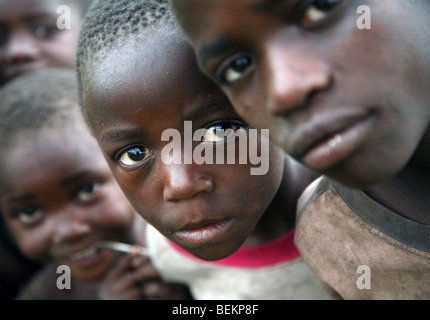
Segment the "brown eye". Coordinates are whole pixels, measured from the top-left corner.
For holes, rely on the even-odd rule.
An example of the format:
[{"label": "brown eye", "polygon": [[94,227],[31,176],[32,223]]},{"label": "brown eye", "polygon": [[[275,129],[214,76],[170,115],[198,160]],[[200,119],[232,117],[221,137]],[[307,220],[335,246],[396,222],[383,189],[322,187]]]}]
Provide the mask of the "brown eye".
[{"label": "brown eye", "polygon": [[310,1],[305,3],[302,8],[302,12],[301,25],[305,27],[319,22],[323,20],[328,17],[333,10],[343,1],[341,0],[316,0]]},{"label": "brown eye", "polygon": [[251,56],[247,54],[243,54],[234,57],[229,61],[227,62],[221,73],[221,82],[225,84],[230,84],[238,80],[243,77],[243,76],[253,64],[253,60]]},{"label": "brown eye", "polygon": [[225,141],[233,134],[238,130],[243,128],[246,126],[242,122],[235,120],[224,120],[218,122],[214,124],[208,125],[206,128],[205,134],[202,138],[202,142],[218,142]]},{"label": "brown eye", "polygon": [[27,207],[22,209],[20,209],[17,213],[16,211],[16,215],[21,222],[25,224],[30,224],[34,223],[38,221],[43,217],[43,210],[37,207]]},{"label": "brown eye", "polygon": [[152,153],[148,148],[141,146],[137,146],[131,148],[126,151],[120,156],[119,161],[122,165],[127,166],[134,166],[142,162],[152,155]]},{"label": "brown eye", "polygon": [[78,190],[77,197],[79,201],[84,202],[89,201],[96,197],[101,187],[101,183],[97,182],[92,182],[84,185]]},{"label": "brown eye", "polygon": [[39,25],[34,28],[34,32],[35,36],[39,39],[44,39],[48,38],[58,31],[59,30],[55,27],[57,26],[43,25]]}]

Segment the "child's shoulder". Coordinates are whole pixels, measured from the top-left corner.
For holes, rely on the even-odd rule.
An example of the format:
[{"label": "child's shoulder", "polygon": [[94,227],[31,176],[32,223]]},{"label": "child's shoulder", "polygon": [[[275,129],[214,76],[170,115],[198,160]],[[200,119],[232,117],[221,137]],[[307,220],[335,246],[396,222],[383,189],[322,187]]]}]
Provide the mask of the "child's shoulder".
[{"label": "child's shoulder", "polygon": [[58,289],[56,285],[57,279],[59,275],[53,266],[48,265],[40,268],[21,289],[16,299],[19,300],[38,300],[57,299],[56,296]]}]

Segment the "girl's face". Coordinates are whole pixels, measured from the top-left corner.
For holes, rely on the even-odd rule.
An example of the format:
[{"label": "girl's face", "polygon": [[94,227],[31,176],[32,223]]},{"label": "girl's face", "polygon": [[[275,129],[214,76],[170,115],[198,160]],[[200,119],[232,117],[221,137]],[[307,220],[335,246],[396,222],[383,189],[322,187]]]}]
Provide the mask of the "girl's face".
[{"label": "girl's face", "polygon": [[[310,168],[352,186],[363,187],[381,182],[399,172],[413,157],[428,167],[428,143],[419,145],[423,141],[430,141],[429,125],[430,113],[429,103],[430,61],[428,31],[430,24],[430,3],[426,0],[409,1],[401,0],[368,1],[364,0],[307,1],[297,0],[220,0],[213,1],[185,0],[170,0],[197,54],[200,67],[209,76],[216,81],[232,102],[238,113],[255,128],[269,128],[272,140],[292,156]],[[418,146],[422,152],[415,153]]]},{"label": "girl's face", "polygon": [[[178,36],[167,36],[161,31],[163,35],[153,34],[140,41],[129,41],[95,67],[88,87],[89,92],[84,98],[84,104],[98,141],[118,182],[137,211],[166,237],[199,258],[207,260],[221,259],[235,252],[252,232],[279,188],[283,171],[283,152],[270,146],[268,157],[270,170],[264,175],[250,175],[251,164],[248,157],[245,164],[239,164],[238,153],[240,144],[236,142],[234,164],[204,163],[198,164],[193,156],[187,164],[185,158],[191,155],[184,148],[186,142],[193,152],[204,146],[211,146],[211,151],[219,147],[223,148],[227,142],[223,139],[218,140],[217,129],[229,129],[235,132],[242,128],[249,135],[249,128],[236,113],[227,99],[212,82],[199,72],[191,48]],[[161,138],[167,132],[176,132],[181,142],[175,163],[169,164],[165,157],[174,138]],[[193,134],[202,127],[208,130],[205,136],[194,141],[190,140],[187,130]],[[258,139],[258,147],[269,146],[267,139]],[[193,126],[185,130],[185,121]],[[248,143],[257,143],[250,138]]]},{"label": "girl's face", "polygon": [[19,247],[26,256],[42,263],[53,263],[70,267],[73,277],[89,280],[98,280],[113,263],[118,253],[103,249],[98,249],[96,245],[99,240],[130,241],[131,228],[135,214],[113,177],[96,143],[83,126],[77,130],[71,130],[68,134],[59,130],[45,129],[36,135],[21,135],[11,149],[2,154],[4,158],[1,178],[2,186],[0,205],[8,226]]},{"label": "girl's face", "polygon": [[57,67],[74,68],[75,64],[76,48],[80,25],[81,15],[80,10],[72,5],[70,9],[71,29],[58,29],[57,24],[58,19],[61,26],[65,22],[63,18],[64,12],[57,13],[57,8],[61,5],[61,1],[43,0],[0,0],[0,86],[15,77],[25,73],[48,67]]}]

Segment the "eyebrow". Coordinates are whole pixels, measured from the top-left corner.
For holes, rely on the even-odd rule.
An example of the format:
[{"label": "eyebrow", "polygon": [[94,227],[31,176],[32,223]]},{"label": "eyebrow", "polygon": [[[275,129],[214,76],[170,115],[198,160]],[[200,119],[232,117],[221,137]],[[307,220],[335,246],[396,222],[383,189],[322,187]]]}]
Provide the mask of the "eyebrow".
[{"label": "eyebrow", "polygon": [[14,196],[10,196],[7,201],[9,203],[11,203],[25,201],[33,199],[37,196],[36,195],[32,193],[27,193],[23,194]]},{"label": "eyebrow", "polygon": [[251,12],[254,13],[265,13],[265,12],[273,10],[276,7],[282,2],[286,0],[263,0],[261,1],[260,1],[251,5]]},{"label": "eyebrow", "polygon": [[[210,42],[203,44],[198,51],[199,62],[199,66],[203,68],[207,61],[213,58],[222,54],[228,50],[233,46],[233,42],[228,35],[223,35]],[[272,10],[281,4],[284,0],[262,0],[251,5],[250,11],[255,14],[259,14],[267,12]]]},{"label": "eyebrow", "polygon": [[80,172],[79,172],[63,179],[59,181],[60,186],[70,185],[71,184],[77,181],[90,174],[91,172],[87,170],[84,171]]},{"label": "eyebrow", "polygon": [[199,62],[200,66],[204,66],[207,62],[209,60],[214,57],[222,54],[232,47],[233,43],[232,42],[228,36],[223,35],[219,37],[214,40],[203,45],[201,47],[198,52]]},{"label": "eyebrow", "polygon": [[101,138],[100,139],[100,143],[102,144],[106,142],[110,142],[123,139],[125,137],[131,136],[135,131],[134,130],[126,129],[112,129],[102,134]]},{"label": "eyebrow", "polygon": [[54,19],[52,20],[56,21],[56,16],[53,14],[46,12],[41,12],[39,13],[32,13],[30,14],[31,15],[25,16],[23,20],[27,22],[31,22],[46,19]]},{"label": "eyebrow", "polygon": [[197,108],[184,115],[183,120],[191,119],[191,120],[205,116],[209,113],[214,113],[226,109],[226,105],[228,105],[228,103],[222,103],[217,102],[208,104],[204,105],[201,105]]}]

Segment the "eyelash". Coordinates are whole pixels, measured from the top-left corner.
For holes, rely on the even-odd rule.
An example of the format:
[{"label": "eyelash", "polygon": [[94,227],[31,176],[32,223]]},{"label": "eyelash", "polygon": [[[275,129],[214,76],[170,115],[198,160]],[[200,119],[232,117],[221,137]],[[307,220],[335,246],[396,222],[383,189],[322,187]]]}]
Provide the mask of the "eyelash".
[{"label": "eyelash", "polygon": [[[114,157],[114,161],[119,163],[122,167],[127,168],[134,168],[139,166],[145,163],[153,156],[153,152],[148,148],[142,145],[134,145],[121,150],[118,152],[116,156]],[[229,133],[227,130],[232,128],[233,126],[233,133],[248,126],[245,123],[239,120],[235,119],[223,119],[221,120],[217,120],[206,125],[201,129],[206,129],[205,133],[206,135],[215,132],[215,140],[217,135],[216,131],[221,129],[227,131]],[[142,156],[142,159],[134,160],[130,159],[130,154],[128,153],[135,149],[135,156],[138,152],[138,156]],[[201,143],[216,143],[221,141],[207,141],[211,138],[206,139],[205,141],[203,136]],[[126,156],[129,161],[133,161],[136,163],[126,163]],[[212,131],[211,129],[218,126],[218,127],[222,127]],[[223,135],[224,141],[229,138],[228,136],[224,137]],[[226,127],[230,127],[226,130],[224,128]],[[227,125],[222,128],[226,123]]]},{"label": "eyelash", "polygon": [[[29,206],[31,207],[26,207],[18,209],[14,211],[13,216],[17,218],[22,223],[27,225],[31,225],[35,224],[43,219],[44,215],[44,212],[42,208],[34,206]],[[34,220],[33,216],[30,220],[24,220],[31,215],[35,215],[37,214],[36,218]],[[29,210],[33,210],[30,213]]]},{"label": "eyelash", "polygon": [[[153,155],[153,152],[148,148],[142,145],[135,145],[128,147],[118,152],[116,157],[115,158],[118,163],[122,166],[126,168],[132,168],[138,166],[144,162],[148,159]],[[133,150],[137,151],[139,148],[142,155],[143,154],[144,158],[140,160],[133,164],[129,164],[125,163],[123,157],[127,156],[127,154]],[[130,161],[135,161],[133,160],[132,160],[129,155],[128,157]],[[145,151],[141,151],[143,149]]]},{"label": "eyelash", "polygon": [[[295,16],[298,17],[297,24],[306,29],[311,29],[316,27],[330,17],[344,0],[309,0],[301,3],[296,10]],[[315,20],[308,23],[305,19],[312,19],[312,15]]]},{"label": "eyelash", "polygon": [[[90,203],[95,200],[98,199],[98,195],[99,195],[103,186],[103,183],[99,181],[92,181],[87,183],[86,183],[79,187],[76,193],[76,200],[80,203],[86,204]],[[88,187],[92,188],[88,192],[87,187]],[[89,198],[88,196],[89,193]]]},{"label": "eyelash", "polygon": [[[297,8],[292,11],[295,23],[305,29],[311,29],[316,27],[328,19],[344,1],[342,0],[309,0],[307,1],[301,1]],[[216,70],[214,76],[216,81],[222,86],[226,87],[231,85],[244,77],[247,73],[251,71],[254,64],[254,58],[251,54],[244,52],[238,53],[228,58],[222,62]],[[317,21],[308,22],[306,19],[312,19],[312,14]],[[319,17],[315,15],[320,14]],[[313,11],[307,12],[312,9]]]},{"label": "eyelash", "polygon": [[49,38],[59,31],[59,29],[54,25],[49,25],[45,24],[47,25],[39,25],[34,27],[33,30],[34,35],[39,39],[47,39]]},{"label": "eyelash", "polygon": [[[247,125],[243,122],[239,120],[235,119],[221,119],[223,120],[218,120],[210,123],[203,128],[203,129],[207,129],[206,134],[211,134],[209,133],[214,132],[214,138],[216,139],[220,139],[217,134],[218,129],[219,130],[223,130],[222,133],[228,132],[229,129],[233,129],[233,133],[234,133],[238,130],[247,128]],[[218,143],[222,141],[226,141],[229,137],[229,136],[222,135],[222,140],[214,141],[207,141],[203,140],[200,142],[213,143]],[[209,130],[213,128],[214,128],[217,127],[215,130]],[[226,123],[226,126],[222,126],[225,125]]]}]

